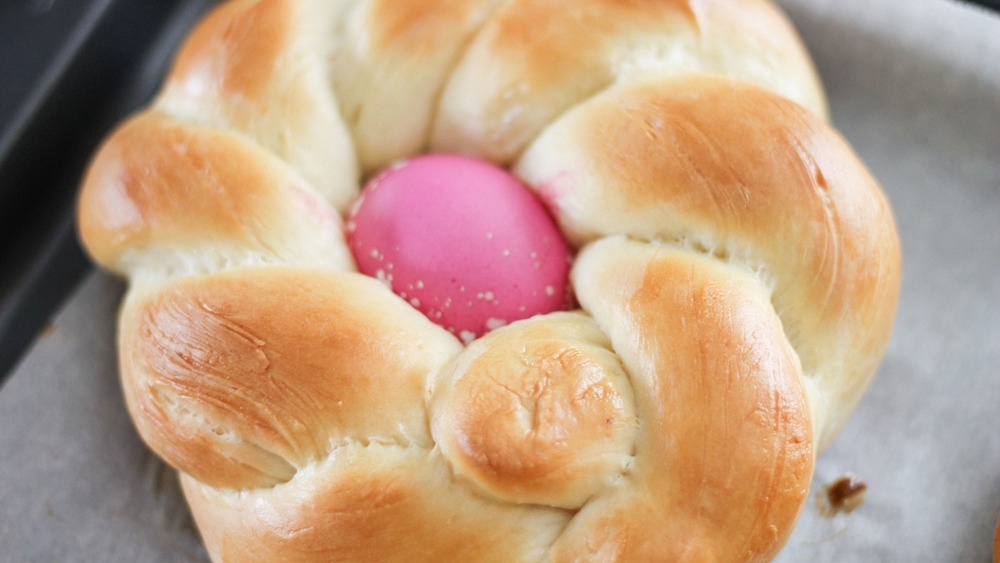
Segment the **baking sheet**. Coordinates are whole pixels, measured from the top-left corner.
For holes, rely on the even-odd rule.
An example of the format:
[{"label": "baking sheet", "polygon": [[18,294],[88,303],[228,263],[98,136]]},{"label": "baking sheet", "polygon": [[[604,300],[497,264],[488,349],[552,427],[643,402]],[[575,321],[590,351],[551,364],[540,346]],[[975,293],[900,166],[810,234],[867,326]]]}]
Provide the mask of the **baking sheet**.
[{"label": "baking sheet", "polygon": [[[878,376],[850,422],[817,463],[814,490],[850,471],[867,483],[866,501],[854,512],[824,519],[810,501],[780,561],[850,562],[989,561],[993,529],[1000,507],[1000,438],[994,414],[1000,411],[1000,142],[1000,18],[982,10],[941,0],[779,0],[798,26],[816,60],[829,93],[833,120],[884,186],[894,206],[904,249],[903,287],[896,327]],[[86,279],[0,391],[0,561],[207,561],[171,471],[146,450],[133,431],[122,403],[114,352],[116,308],[123,288],[120,282],[98,272]]]}]

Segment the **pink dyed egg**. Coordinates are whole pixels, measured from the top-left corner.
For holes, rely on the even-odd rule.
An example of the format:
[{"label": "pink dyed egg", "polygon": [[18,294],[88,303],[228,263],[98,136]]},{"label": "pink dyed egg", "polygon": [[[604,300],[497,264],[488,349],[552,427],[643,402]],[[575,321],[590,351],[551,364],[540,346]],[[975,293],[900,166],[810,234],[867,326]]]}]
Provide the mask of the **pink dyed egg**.
[{"label": "pink dyed egg", "polygon": [[392,290],[432,320],[468,342],[497,327],[538,314],[569,308],[572,301],[568,281],[571,251],[544,206],[518,179],[493,164],[455,155],[426,155],[409,160],[387,169],[371,180],[352,209],[347,225],[348,242],[361,271],[388,284]]}]

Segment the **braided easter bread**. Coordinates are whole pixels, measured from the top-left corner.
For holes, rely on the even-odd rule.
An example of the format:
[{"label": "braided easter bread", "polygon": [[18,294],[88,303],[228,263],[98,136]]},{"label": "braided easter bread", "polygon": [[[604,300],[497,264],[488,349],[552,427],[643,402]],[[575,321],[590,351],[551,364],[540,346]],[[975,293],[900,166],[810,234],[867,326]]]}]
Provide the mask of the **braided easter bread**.
[{"label": "braided easter bread", "polygon": [[[887,345],[899,288],[900,252],[891,211],[878,185],[826,120],[824,95],[801,43],[785,17],[765,0],[236,0],[219,6],[191,32],[155,102],[114,131],[95,156],[80,193],[80,236],[95,261],[130,280],[118,327],[121,379],[129,412],[148,446],[177,470],[198,527],[214,561],[767,561],[784,546],[807,496],[815,455],[833,438],[862,395]],[[571,307],[501,324],[465,342],[396,293],[391,283],[360,273],[345,237],[345,218],[358,198],[360,181],[398,160],[424,153],[464,153],[508,169],[534,191],[575,253],[570,272]]]}]

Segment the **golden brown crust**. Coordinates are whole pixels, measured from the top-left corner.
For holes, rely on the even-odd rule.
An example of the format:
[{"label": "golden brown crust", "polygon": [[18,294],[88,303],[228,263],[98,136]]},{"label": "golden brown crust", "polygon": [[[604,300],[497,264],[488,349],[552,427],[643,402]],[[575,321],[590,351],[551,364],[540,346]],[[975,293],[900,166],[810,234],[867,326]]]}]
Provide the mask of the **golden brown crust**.
[{"label": "golden brown crust", "polygon": [[655,79],[611,89],[570,112],[535,141],[515,168],[551,206],[563,230],[576,245],[618,232],[645,240],[667,241],[762,270],[774,291],[773,299],[806,373],[824,387],[822,411],[817,413],[821,445],[829,443],[865,389],[887,344],[900,283],[900,248],[891,211],[883,193],[848,146],[833,129],[800,106],[750,84],[704,75],[691,75],[673,79]]},{"label": "golden brown crust", "polygon": [[226,97],[236,99],[251,99],[259,97],[272,88],[271,80],[277,72],[284,51],[292,40],[290,22],[295,17],[294,2],[287,0],[252,1],[224,3],[202,20],[185,41],[175,60],[172,72],[173,78],[202,83],[202,88],[215,87]]},{"label": "golden brown crust", "polygon": [[808,106],[819,115],[826,115],[824,96],[808,56],[787,19],[769,3],[755,0],[688,1],[684,0],[624,2],[604,0],[540,0],[514,0],[505,4],[483,27],[446,84],[434,129],[431,146],[437,150],[470,153],[509,165],[529,141],[561,113],[609,85],[648,75],[669,76],[697,71],[718,73],[763,84]]},{"label": "golden brown crust", "polygon": [[132,416],[146,442],[173,466],[212,486],[237,489],[267,486],[290,479],[295,471],[329,455],[334,447],[350,441],[431,444],[426,428],[425,399],[429,376],[459,351],[458,340],[432,323],[374,279],[358,274],[271,267],[242,269],[201,277],[189,277],[148,295],[133,293],[122,315],[121,348],[123,385]]},{"label": "golden brown crust", "polygon": [[630,561],[768,561],[784,545],[807,495],[814,457],[810,412],[797,362],[760,282],[742,269],[684,251],[609,238],[583,250],[573,275],[581,304],[593,314],[619,352],[633,382],[639,428],[633,468],[620,483],[586,505],[553,547],[554,561],[599,560]]},{"label": "golden brown crust", "polygon": [[338,209],[345,210],[357,195],[359,170],[350,132],[342,119],[336,95],[330,82],[326,53],[332,26],[342,2],[309,2],[286,0],[237,0],[221,4],[199,23],[181,49],[161,93],[154,102],[155,108],[185,121],[240,132],[296,168],[312,187]]},{"label": "golden brown crust", "polygon": [[441,48],[444,43],[455,41],[455,36],[470,26],[470,22],[480,22],[502,2],[498,0],[464,0],[447,2],[399,3],[393,0],[377,0],[371,3],[369,22],[372,32],[371,42],[387,51],[394,51],[397,56],[435,56],[435,51]]},{"label": "golden brown crust", "polygon": [[620,476],[630,461],[634,442],[635,420],[631,387],[607,339],[589,317],[579,313],[560,313],[537,317],[495,330],[468,347],[443,372],[437,383],[431,417],[434,439],[458,475],[477,485],[486,496],[512,502],[577,508]]},{"label": "golden brown crust", "polygon": [[78,208],[78,226],[83,243],[96,260],[119,273],[133,273],[140,268],[166,273],[189,271],[210,271],[225,263],[272,262],[308,263],[335,269],[351,269],[353,262],[344,243],[340,216],[310,190],[307,183],[291,168],[250,141],[231,133],[188,125],[155,112],[145,112],[129,120],[106,141],[90,165],[81,190]]}]

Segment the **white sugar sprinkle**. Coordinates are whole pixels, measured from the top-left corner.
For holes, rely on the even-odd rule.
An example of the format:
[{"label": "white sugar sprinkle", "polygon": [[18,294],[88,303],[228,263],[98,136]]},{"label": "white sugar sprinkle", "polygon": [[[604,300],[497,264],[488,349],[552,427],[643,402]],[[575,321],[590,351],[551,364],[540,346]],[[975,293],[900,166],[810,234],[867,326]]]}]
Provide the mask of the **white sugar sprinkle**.
[{"label": "white sugar sprinkle", "polygon": [[464,344],[468,344],[475,340],[476,336],[472,331],[464,330],[460,332],[460,337]]},{"label": "white sugar sprinkle", "polygon": [[384,284],[387,288],[392,289],[392,281],[393,277],[392,274],[388,274],[382,269],[378,269],[376,272],[376,279]]}]

